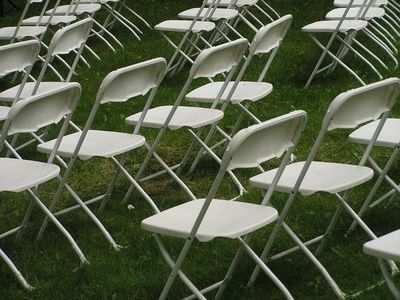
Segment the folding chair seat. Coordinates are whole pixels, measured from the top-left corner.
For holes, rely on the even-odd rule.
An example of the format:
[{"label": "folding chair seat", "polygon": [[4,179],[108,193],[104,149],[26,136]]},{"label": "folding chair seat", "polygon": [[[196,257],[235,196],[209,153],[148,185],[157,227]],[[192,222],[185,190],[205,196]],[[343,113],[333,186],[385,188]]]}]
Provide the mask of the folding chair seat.
[{"label": "folding chair seat", "polygon": [[[122,173],[139,191],[155,212],[159,212],[155,203],[137,183],[135,179],[123,168],[131,151],[141,147],[145,144],[145,138],[138,134],[142,121],[140,120],[133,133],[127,133],[90,129],[100,104],[116,102],[126,102],[139,96],[149,94],[145,107],[149,107],[152,102],[158,87],[165,73],[166,61],[161,57],[116,70],[106,76],[101,85],[89,116],[83,129],[74,129],[78,132],[65,135],[55,153],[59,156],[70,160],[64,163],[65,169],[62,181],[50,207],[50,211],[57,215],[66,213],[74,209],[83,208],[97,225],[103,234],[114,248],[120,248],[105,228],[92,214],[87,205],[101,201],[100,211],[104,209],[115,185],[118,175]],[[106,193],[92,199],[84,201],[70,188],[67,182],[77,159],[86,160],[94,157],[109,159],[115,164],[118,170],[111,181]],[[74,206],[56,212],[55,208],[59,201],[64,187],[81,206]],[[39,152],[50,154],[56,146],[56,140],[39,143],[37,148]],[[39,233],[39,239],[43,234],[48,220],[46,218]],[[123,155],[122,159],[116,159],[117,155]]]},{"label": "folding chair seat", "polygon": [[396,286],[393,280],[389,270],[387,268],[387,264],[385,260],[391,260],[395,261],[400,262],[400,229],[395,231],[387,234],[369,242],[365,243],[363,249],[365,254],[373,256],[377,258],[382,272],[386,281],[388,287],[392,293],[395,299],[400,299],[400,290]]},{"label": "folding chair seat", "polygon": [[[264,261],[271,261],[285,256],[297,250],[302,250],[324,277],[333,291],[339,298],[344,299],[346,295],[340,288],[316,256],[322,251],[328,237],[334,228],[342,212],[346,211],[372,239],[376,239],[376,235],[371,230],[357,215],[346,201],[351,189],[367,181],[373,177],[373,169],[364,166],[378,135],[400,92],[400,80],[396,78],[390,78],[370,85],[345,92],[337,96],[330,105],[325,116],[318,136],[308,156],[306,161],[289,164],[282,173],[277,183],[274,182],[274,177],[280,171],[276,169],[255,176],[250,179],[251,185],[267,190],[273,186],[274,190],[290,194],[260,258]],[[339,205],[324,234],[304,242],[285,221],[295,197],[298,192],[306,197],[317,192],[324,192],[334,195]],[[350,129],[375,120],[381,116],[381,121],[361,160],[358,165],[353,165],[338,163],[314,161],[316,155],[328,131],[345,128]],[[274,255],[270,253],[280,229],[284,229],[295,243],[296,247]],[[256,267],[249,281],[248,286],[253,286],[260,268]],[[319,242],[315,256],[307,247]],[[397,268],[392,262],[392,269]]]},{"label": "folding chair seat", "polygon": [[[186,95],[185,99],[192,102],[213,104],[217,98],[219,98],[218,104],[221,105],[221,110],[225,111],[228,105],[232,104],[240,109],[241,113],[236,122],[231,133],[227,136],[231,136],[239,130],[244,116],[248,116],[256,123],[262,123],[249,109],[251,103],[256,102],[263,99],[271,93],[273,89],[272,83],[264,82],[265,77],[290,26],[292,19],[292,15],[287,15],[273,22],[272,22],[258,30],[249,48],[249,52],[235,81],[230,81],[221,97],[218,97],[219,94],[224,87],[224,82],[220,81],[212,82],[199,87]],[[241,81],[251,62],[253,57],[267,55],[268,59],[265,59],[265,65],[258,77],[257,81]],[[201,156],[201,152],[199,152],[190,169],[190,173],[194,170]],[[211,140],[213,133],[211,130],[205,140],[205,144]]]},{"label": "folding chair seat", "polygon": [[[203,34],[216,32],[214,31],[217,30],[222,33],[219,29],[222,21],[217,24],[211,21],[212,16],[216,9],[216,3],[220,0],[213,0],[213,2],[210,6],[206,7],[207,0],[203,0],[203,3],[192,20],[166,20],[154,26],[154,30],[158,31],[174,49],[175,51],[168,65],[168,70],[174,70],[174,72],[182,68],[186,61],[193,64],[194,60],[193,59],[201,50],[213,46],[208,40],[203,37]],[[179,43],[175,44],[173,40],[167,36],[167,32],[174,33],[181,33],[183,36]],[[200,46],[200,42],[204,44]]]},{"label": "folding chair seat", "polygon": [[[86,41],[92,27],[92,19],[87,18],[64,27],[58,30],[54,35],[48,47],[47,55],[44,60],[43,65],[36,81],[34,82],[26,82],[23,87],[19,98],[23,99],[37,93],[41,93],[64,87],[69,85],[68,83],[72,78],[79,60],[86,44]],[[14,100],[21,85],[17,85],[0,93],[0,101],[11,102]],[[49,63],[55,58],[59,58],[68,71],[68,72],[64,77]],[[59,82],[50,82],[44,81],[44,76],[49,68],[56,74],[61,81]],[[72,53],[70,52],[75,52],[75,56],[71,65],[70,65],[60,57]]]},{"label": "folding chair seat", "polygon": [[[377,174],[378,178],[358,213],[358,214],[361,219],[368,208],[372,208],[390,197],[388,204],[393,201],[396,196],[400,193],[400,189],[399,184],[394,181],[388,174],[393,164],[399,156],[400,134],[400,119],[388,118],[385,123],[375,143],[375,147],[381,147],[390,149],[392,152],[382,169],[375,160],[370,156],[368,157],[368,161]],[[349,135],[349,141],[358,144],[363,148],[367,145],[373,137],[373,134],[379,124],[379,120],[378,120],[361,127]],[[374,199],[380,187],[385,180],[392,189],[374,201]],[[348,236],[355,228],[357,224],[352,224],[347,233]]]},{"label": "folding chair seat", "polygon": [[[50,0],[46,0],[39,16],[34,16],[26,18],[24,17],[21,24],[24,26],[49,26],[47,25],[55,26],[62,25],[64,26],[76,21],[77,20],[76,16],[63,16],[45,15],[45,13],[50,3]],[[31,3],[40,3],[44,2],[44,0],[31,0]],[[55,4],[55,8],[59,6],[61,1],[57,0]]]},{"label": "folding chair seat", "polygon": [[[34,132],[41,128],[53,123],[57,123],[64,118],[61,131],[58,137],[58,144],[62,138],[68,123],[75,108],[80,95],[80,85],[75,83],[66,88],[30,97],[15,103],[12,107],[2,129],[0,141],[0,150],[4,147],[12,149],[6,138],[18,133]],[[47,163],[27,160],[22,159],[15,151],[11,151],[15,158],[0,158],[0,192],[11,192],[16,193],[23,192],[27,192],[32,199],[31,203],[26,212],[21,225],[1,234],[1,239],[17,232],[17,240],[19,239],[28,222],[34,206],[37,205],[44,212],[67,239],[82,263],[87,262],[86,258],[70,234],[56,218],[51,213],[42,202],[36,189],[40,185],[52,179],[59,177],[60,168],[53,163],[54,151],[50,156]],[[0,249],[0,255],[15,275],[22,286],[28,289],[32,288],[4,252]]]},{"label": "folding chair seat", "polygon": [[[239,8],[247,5],[252,6],[250,5],[254,5],[259,1],[257,0],[240,0],[236,1],[228,0],[221,0],[218,4],[219,7],[228,7],[233,5],[234,6]],[[214,0],[208,0],[207,5],[211,5],[213,1]]]},{"label": "folding chair seat", "polygon": [[[360,8],[356,7],[351,7],[348,11],[346,15],[343,15],[347,8],[340,8],[334,9],[328,12],[325,17],[328,20],[335,20],[340,19],[344,16],[346,17],[345,18],[350,20],[353,19],[357,19],[360,12]],[[368,20],[370,20],[376,18],[380,18],[384,17],[385,13],[385,9],[378,7],[370,7],[366,12],[364,16],[363,15],[363,19]]]},{"label": "folding chair seat", "polygon": [[[142,228],[153,233],[157,243],[164,258],[172,270],[172,271],[159,298],[165,300],[177,276],[181,279],[193,294],[190,298],[206,299],[205,294],[218,289],[214,299],[220,299],[240,259],[240,254],[235,257],[224,279],[201,290],[195,286],[181,269],[185,259],[195,239],[201,242],[207,242],[217,238],[227,238],[237,240],[240,246],[240,253],[245,252],[258,264],[274,283],[288,299],[294,299],[287,288],[257,256],[248,244],[245,236],[274,222],[278,216],[277,210],[265,204],[266,199],[272,195],[274,189],[268,190],[268,195],[260,205],[236,201],[214,199],[227,170],[246,168],[253,168],[262,162],[283,156],[280,169],[283,170],[294,149],[306,122],[306,114],[302,111],[296,111],[244,129],[234,136],[222,158],[219,171],[210,189],[206,198],[193,200],[166,210],[145,219],[141,224]],[[165,235],[181,238],[187,240],[176,260],[171,258],[160,236]]]},{"label": "folding chair seat", "polygon": [[[30,40],[7,45],[3,46],[0,46],[0,77],[4,77],[11,74],[15,74],[17,72],[25,72],[18,90],[17,88],[11,100],[10,101],[13,103],[17,102],[21,97],[20,96],[23,88],[30,75],[33,66],[36,61],[40,51],[40,45],[39,41],[34,40]],[[0,106],[0,121],[4,121],[7,117],[11,107],[4,106]]]},{"label": "folding chair seat", "polygon": [[[365,5],[365,0],[354,0],[352,3],[352,0],[335,0],[333,4],[334,6],[339,7],[347,7],[350,5],[355,7],[357,6],[359,7]],[[388,0],[375,0],[372,5],[375,6],[383,6],[388,4]]]},{"label": "folding chair seat", "polygon": [[[181,103],[188,90],[193,83],[194,79],[212,77],[225,73],[229,73],[225,82],[225,88],[236,69],[247,47],[247,39],[239,39],[234,41],[212,47],[202,51],[196,59],[192,67],[188,78],[175,101],[173,105],[161,106],[149,109],[144,117],[143,112],[132,115],[126,118],[126,123],[133,125],[138,124],[139,120],[143,119],[142,127],[159,128],[157,136],[150,148],[149,152],[137,174],[138,179],[142,177],[152,156],[157,159],[158,155],[156,152],[157,147],[166,131],[167,130],[176,130],[182,128],[186,129],[189,134],[193,139],[192,145],[190,147],[182,162],[172,167],[162,164],[164,170],[158,173],[163,174],[167,173],[178,182],[193,200],[195,197],[188,187],[182,182],[174,171],[179,168],[178,174],[187,161],[192,148],[197,144],[206,151],[219,164],[221,159],[200,139],[201,133],[206,127],[215,124],[223,118],[223,112],[215,108],[224,90],[218,96],[214,105],[210,108],[206,108],[187,106],[182,106]],[[229,173],[241,193],[245,190],[233,173]],[[131,186],[123,201],[127,201],[133,190]],[[153,174],[147,177],[152,177]]]}]

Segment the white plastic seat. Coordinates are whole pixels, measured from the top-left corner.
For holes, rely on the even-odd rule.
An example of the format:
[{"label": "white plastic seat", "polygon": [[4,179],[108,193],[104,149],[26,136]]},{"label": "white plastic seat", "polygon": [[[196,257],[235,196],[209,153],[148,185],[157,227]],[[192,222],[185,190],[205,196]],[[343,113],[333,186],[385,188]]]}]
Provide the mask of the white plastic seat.
[{"label": "white plastic seat", "polygon": [[[240,131],[232,138],[221,160],[219,170],[207,194],[207,198],[196,199],[163,211],[145,219],[140,223],[143,229],[152,232],[164,258],[172,270],[159,298],[165,300],[176,278],[179,277],[183,282],[198,299],[206,299],[205,294],[217,289],[216,295],[217,299],[222,295],[243,254],[246,253],[266,274],[280,290],[286,299],[294,299],[287,288],[259,258],[249,245],[250,234],[275,221],[278,216],[277,210],[267,204],[274,191],[274,186],[270,189],[261,204],[251,204],[243,202],[214,199],[228,170],[253,168],[263,162],[283,156],[280,170],[283,171],[294,150],[306,123],[306,115],[304,111],[296,111],[247,128]],[[238,241],[240,248],[234,258],[223,280],[202,289],[197,288],[184,273],[181,268],[195,240],[202,242],[211,242],[215,238],[229,238]],[[160,236],[165,235],[186,239],[185,244],[176,260],[171,258]]]},{"label": "white plastic seat", "polygon": [[[240,81],[229,100],[232,104],[236,104],[245,101],[250,101],[254,102],[264,98],[272,92],[273,88],[272,84],[266,82],[262,82]],[[212,82],[196,89],[187,94],[185,98],[188,101],[209,103],[213,103],[217,97],[223,86],[223,82]],[[220,104],[221,103],[227,100],[232,88],[233,88],[235,82],[231,81],[222,96],[219,100]]]},{"label": "white plastic seat", "polygon": [[[231,20],[237,17],[239,13],[237,10],[233,9],[221,8],[217,8],[213,13],[210,19],[210,20],[214,21],[218,21],[222,19],[227,20]],[[193,8],[186,10],[179,13],[178,16],[179,18],[188,19],[194,19],[197,15],[200,9],[201,8]],[[202,18],[206,16],[206,11],[202,10],[202,11],[198,17]]]},{"label": "white plastic seat", "polygon": [[364,253],[373,256],[377,258],[383,275],[389,289],[392,293],[395,299],[400,299],[400,289],[396,287],[396,285],[392,277],[394,274],[389,271],[387,261],[395,261],[400,262],[400,230],[396,230],[369,242],[365,243],[363,247]]},{"label": "white plastic seat", "polygon": [[[238,0],[235,5],[235,7],[242,8],[240,7],[247,6],[252,6],[256,4],[257,4],[258,0]],[[221,0],[218,4],[218,6],[223,7],[227,7],[231,5],[232,4],[232,0]],[[212,4],[214,0],[208,0],[207,5],[211,5]]]},{"label": "white plastic seat", "polygon": [[400,230],[397,230],[382,236],[374,240],[372,240],[364,244],[363,249],[365,254],[366,254],[387,260],[400,261]]},{"label": "white plastic seat", "polygon": [[[385,11],[383,8],[377,7],[370,7],[367,11],[363,17],[364,20],[368,20],[376,18],[381,18],[385,15]],[[334,20],[341,19],[344,15],[346,8],[338,8],[332,10],[326,14],[325,18],[328,20]],[[360,9],[355,7],[349,9],[345,16],[345,19],[349,20],[350,19],[354,19],[358,18],[358,16]]]},{"label": "white plastic seat", "polygon": [[[186,32],[190,29],[192,22],[193,21],[177,20],[168,20],[162,22],[158,24],[154,27],[155,30],[160,31],[182,32]],[[215,23],[207,21],[196,21],[195,25],[192,27],[191,31],[194,33],[205,32],[209,32],[215,29]]]},{"label": "white plastic seat", "polygon": [[[375,146],[390,148],[396,147],[400,142],[400,119],[392,118],[388,118],[385,123],[376,141]],[[356,130],[349,135],[349,141],[359,144],[363,144],[365,145],[369,143],[379,123],[379,120],[372,122],[365,125]]]},{"label": "white plastic seat", "polygon": [[[41,82],[35,93],[41,93],[58,89],[69,85],[69,82]],[[18,85],[1,92],[0,93],[0,101],[11,102],[14,100],[15,96],[20,88],[21,86],[22,85]],[[37,85],[36,82],[27,82],[23,87],[21,93],[20,98],[23,99],[32,95],[36,85]]]},{"label": "white plastic seat", "polygon": [[[109,158],[135,149],[144,145],[146,139],[142,136],[117,132],[106,131],[89,130],[85,138],[78,155],[81,160],[86,160],[95,157]],[[75,133],[64,136],[60,145],[57,151],[57,154],[63,157],[72,157],[82,133]],[[55,144],[55,140],[38,145],[38,151],[49,155],[54,148]]]},{"label": "white plastic seat", "polygon": [[[318,258],[327,241],[327,237],[332,233],[342,213],[346,211],[371,239],[376,239],[377,237],[364,221],[360,218],[347,201],[348,193],[351,189],[364,183],[373,177],[373,170],[365,165],[376,139],[371,139],[358,165],[354,165],[326,162],[314,161],[321,147],[328,132],[340,129],[351,129],[375,120],[381,117],[379,127],[383,125],[395,102],[400,92],[400,78],[390,78],[372,84],[345,92],[339,95],[331,102],[323,119],[320,131],[313,145],[307,158],[304,162],[298,162],[287,165],[283,172],[275,170],[265,172],[250,179],[251,184],[268,192],[272,185],[274,190],[287,193],[288,197],[280,213],[270,238],[266,244],[260,258],[264,261],[270,257],[282,258],[292,253],[296,250],[301,250],[310,260],[321,273],[337,297],[345,298],[345,294],[334,280]],[[308,196],[320,191],[333,194],[338,205],[327,228],[323,234],[305,241],[288,225],[287,217],[298,193]],[[271,253],[274,246],[274,242],[282,228],[297,246],[275,254]],[[253,285],[261,268],[256,266],[248,283],[249,288]],[[307,248],[316,243],[319,244],[315,252]],[[278,181],[275,177],[282,174]],[[375,131],[374,136],[378,135],[379,131]],[[395,267],[392,261],[390,266]]]},{"label": "white plastic seat", "polygon": [[85,4],[73,5],[72,8],[68,5],[62,5],[57,7],[55,11],[51,9],[45,12],[49,15],[54,14],[55,16],[64,15],[78,15],[78,16],[82,14],[93,14],[101,9],[101,4],[95,4]]},{"label": "white plastic seat", "polygon": [[[313,161],[310,166],[300,186],[299,191],[302,195],[307,196],[311,195],[317,192],[326,192],[332,194],[339,193],[368,181],[373,177],[373,170],[368,167],[344,164]],[[297,180],[304,166],[305,162],[297,162],[288,165],[281,177],[275,189],[281,192],[290,193],[294,188]],[[251,185],[266,190],[270,187],[278,169],[269,171],[250,178]]]},{"label": "white plastic seat", "polygon": [[[276,209],[267,206],[263,206],[241,202],[213,199],[201,224],[195,236],[201,242],[208,242],[215,238],[220,237],[235,239],[260,228],[275,221],[278,215]],[[148,218],[143,220],[141,225],[144,230],[166,235],[182,238],[187,238],[194,224],[206,199],[197,199],[163,211]]]},{"label": "white plastic seat", "polygon": [[[224,115],[222,111],[215,109],[202,108],[198,107],[179,106],[174,113],[172,118],[168,124],[168,129],[175,130],[186,127],[196,129],[216,122],[222,119]],[[154,108],[148,110],[143,121],[143,126],[153,128],[161,128],[164,124],[169,114],[173,108],[173,106],[163,106]],[[125,119],[126,123],[132,125],[136,125],[139,121],[140,117],[142,113],[138,113]]]},{"label": "white plastic seat", "polygon": [[2,170],[0,173],[0,192],[21,192],[30,188],[33,188],[56,177],[59,173],[60,169],[57,165],[38,162],[36,161],[23,160],[10,158],[0,158],[0,169]]},{"label": "white plastic seat", "polygon": [[25,26],[33,26],[37,25],[46,26],[49,22],[50,21],[50,25],[55,26],[61,24],[66,24],[66,25],[76,21],[77,20],[76,16],[46,16],[46,15],[41,17],[39,16],[34,16],[26,19],[22,21],[22,25]]},{"label": "white plastic seat", "polygon": [[[305,32],[315,33],[322,32],[333,32],[338,29],[337,28],[338,25],[340,21],[338,20],[331,20],[327,21],[318,21],[307,25],[302,28],[302,31]],[[344,20],[339,29],[340,32],[357,31],[361,30],[367,27],[368,23],[367,21],[363,20]]]},{"label": "white plastic seat", "polygon": [[[348,7],[352,0],[335,0],[333,4],[337,7]],[[376,0],[374,1],[373,2],[373,6],[381,6],[386,5],[388,4],[388,0]],[[354,3],[353,1],[352,6],[357,6],[359,7],[365,5],[365,0],[354,0]]]},{"label": "white plastic seat", "polygon": [[[37,37],[41,35],[46,32],[47,28],[42,26],[23,26],[19,27],[16,35],[15,38],[20,40],[25,38],[28,37]],[[9,40],[13,38],[15,33],[16,27],[2,27],[4,28],[0,28],[0,40]]]}]

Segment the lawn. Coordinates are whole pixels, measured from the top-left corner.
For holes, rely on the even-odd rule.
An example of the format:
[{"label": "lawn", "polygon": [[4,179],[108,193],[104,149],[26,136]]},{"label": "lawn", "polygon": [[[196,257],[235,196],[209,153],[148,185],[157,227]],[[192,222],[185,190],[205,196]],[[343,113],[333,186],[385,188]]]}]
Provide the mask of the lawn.
[{"label": "lawn", "polygon": [[[4,263],[0,263],[0,299],[106,299],[156,299],[161,292],[170,270],[164,261],[151,234],[140,229],[141,220],[151,215],[153,211],[137,193],[130,199],[131,209],[121,201],[130,184],[121,178],[105,211],[97,215],[122,248],[119,252],[114,251],[83,211],[75,211],[59,218],[76,240],[91,263],[82,267],[67,242],[54,226],[50,226],[41,240],[34,239],[43,219],[42,213],[36,209],[22,240],[17,244],[12,237],[2,240],[0,246],[11,258],[35,289],[31,291],[24,291]],[[344,91],[358,86],[356,81],[340,69],[327,76],[318,76],[309,89],[302,89],[320,54],[319,50],[301,30],[302,26],[322,18],[332,6],[332,0],[270,0],[269,2],[281,15],[292,14],[294,19],[292,26],[267,76],[267,80],[274,85],[274,92],[251,107],[262,121],[298,109],[308,112],[308,124],[296,151],[297,160],[305,159],[320,128],[325,111],[335,96]],[[82,97],[73,118],[77,124],[84,125],[102,80],[111,70],[156,57],[171,58],[173,51],[159,34],[140,26],[145,30],[141,41],[135,40],[132,35],[121,27],[115,27],[114,32],[126,47],[114,53],[97,39],[90,39],[88,44],[100,54],[101,62],[84,53],[91,65],[90,69],[81,63],[73,79],[82,85]],[[345,292],[352,294],[383,280],[376,259],[363,255],[362,246],[369,238],[358,228],[348,239],[343,236],[352,220],[343,215],[320,259]],[[335,295],[310,261],[301,253],[295,253],[269,265],[297,299],[334,299]],[[196,284],[202,288],[222,279],[238,247],[234,241],[217,239],[207,244],[195,243],[183,269]],[[302,238],[309,238],[323,233],[336,207],[334,198],[324,193],[305,198],[298,196],[287,221]],[[78,163],[68,181],[84,200],[104,193],[115,169],[110,161],[97,159]],[[223,299],[281,299],[282,295],[266,276],[260,275],[253,289],[245,286],[255,264],[249,259],[245,258],[241,262],[225,294]],[[98,111],[93,128],[129,132],[133,129],[124,123],[124,118],[143,109],[145,97],[127,103],[103,105]],[[167,0],[136,0],[129,4],[153,25],[165,19],[174,18],[182,10],[199,5],[201,1]],[[358,148],[345,140],[349,132],[343,131],[329,134],[316,158],[323,160],[357,164],[361,156]],[[143,183],[144,188],[162,210],[189,200],[186,194],[169,177],[165,176]],[[366,214],[365,220],[378,236],[398,228],[400,223],[400,202],[398,198],[390,206],[380,205]],[[0,205],[0,232],[19,223],[29,203],[28,195],[2,193]],[[210,157],[204,157],[193,175],[183,171],[182,178],[199,198],[206,195],[218,168]],[[165,135],[157,152],[171,165],[180,161],[191,141],[184,131],[174,131]],[[155,100],[155,106],[173,103],[188,75],[187,68],[174,77],[166,77]],[[261,191],[250,187],[245,179],[256,173],[256,169],[236,172],[249,191],[240,200],[258,203],[262,200]],[[369,191],[374,180],[352,191],[349,201],[353,207],[359,208]],[[383,299],[391,297],[385,285],[381,284],[359,295],[359,299]],[[255,234],[251,244],[260,253],[272,227],[266,227]],[[132,151],[127,167],[134,174],[146,154],[144,150]],[[227,177],[217,194],[221,198],[230,199],[238,192]],[[177,280],[170,293],[170,300],[188,295],[187,289]],[[291,240],[282,232],[274,246],[274,253],[292,246]],[[227,111],[221,126],[230,129],[239,113],[232,107]],[[41,194],[46,203],[50,202],[57,183],[53,181],[44,185]],[[262,67],[261,60],[254,60],[245,78],[254,81]],[[165,242],[173,255],[177,255],[184,242],[171,237]],[[22,157],[46,160],[32,146],[21,151]],[[19,14],[15,10],[0,20],[0,26],[15,24]],[[361,67],[353,62],[364,80],[369,83],[376,81],[377,77]],[[287,195],[275,193],[272,202],[279,210],[283,205]],[[374,155],[379,163],[383,164],[390,153],[376,148]],[[149,142],[153,140],[158,131],[145,129],[141,132]],[[389,174],[399,180],[400,169],[398,160]],[[73,202],[66,193],[59,207],[65,207]],[[399,76],[398,69],[385,72],[385,77]],[[9,78],[0,81],[0,90],[10,85]],[[157,171],[160,167],[153,161],[148,171]],[[241,31],[250,37],[250,32],[241,24]],[[398,104],[392,114],[397,117],[400,112]],[[379,194],[383,194],[389,187],[383,187]],[[56,127],[50,132],[53,136],[57,133]],[[265,168],[271,168],[277,164],[270,164]]]}]

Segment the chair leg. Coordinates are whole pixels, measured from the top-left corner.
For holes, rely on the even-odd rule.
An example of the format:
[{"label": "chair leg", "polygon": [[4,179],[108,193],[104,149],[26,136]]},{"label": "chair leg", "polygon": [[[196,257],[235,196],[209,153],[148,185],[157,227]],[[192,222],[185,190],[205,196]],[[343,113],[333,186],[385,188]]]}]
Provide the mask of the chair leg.
[{"label": "chair leg", "polygon": [[381,270],[386,282],[389,289],[392,293],[393,294],[395,299],[397,300],[400,299],[400,290],[396,288],[396,285],[395,285],[391,276],[388,270],[387,269],[386,263],[384,260],[380,259],[378,259],[378,260]]},{"label": "chair leg", "polygon": [[[171,257],[166,249],[166,248],[161,238],[158,234],[154,234],[156,241],[162,255],[167,263],[171,268],[173,270],[176,264]],[[203,295],[198,289],[183,272],[179,269],[178,273],[177,274],[183,282],[193,293],[198,299],[206,299]],[[161,295],[160,298],[161,300]]]},{"label": "chair leg", "polygon": [[[368,208],[372,200],[375,196],[378,190],[385,178],[393,163],[397,157],[398,156],[399,148],[397,147],[395,151],[393,151],[383,170],[379,172],[379,176],[373,187],[367,197],[363,205],[357,215],[361,218],[365,212]],[[347,236],[353,232],[357,225],[357,221],[353,221],[353,222],[347,232],[346,235]]]},{"label": "chair leg", "polygon": [[20,283],[25,289],[30,290],[34,289],[26,280],[21,273],[14,264],[9,257],[5,254],[1,248],[0,249],[0,256],[5,262],[14,274]]},{"label": "chair leg", "polygon": [[276,276],[265,264],[257,255],[247,244],[243,239],[239,238],[238,239],[239,242],[243,248],[247,253],[267,275],[281,291],[287,299],[294,299],[290,292],[288,290],[285,286]]},{"label": "chair leg", "polygon": [[28,222],[33,211],[35,204],[33,200],[32,199],[27,210],[24,217],[19,230],[14,241],[19,242],[25,229]]},{"label": "chair leg", "polygon": [[77,255],[79,258],[81,262],[81,264],[88,263],[88,261],[79,247],[75,241],[69,233],[63,226],[54,216],[40,200],[33,191],[29,190],[28,191],[28,192],[39,207],[61,232],[67,239],[71,245],[74,251]]}]

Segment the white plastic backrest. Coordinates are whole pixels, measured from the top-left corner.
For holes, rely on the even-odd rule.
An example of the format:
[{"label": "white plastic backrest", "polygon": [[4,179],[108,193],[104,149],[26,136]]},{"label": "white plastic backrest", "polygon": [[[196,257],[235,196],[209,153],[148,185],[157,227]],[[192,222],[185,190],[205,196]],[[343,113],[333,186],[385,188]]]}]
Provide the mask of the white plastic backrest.
[{"label": "white plastic backrest", "polygon": [[261,54],[268,53],[277,47],[279,47],[287,32],[291,24],[293,19],[292,15],[286,15],[260,28],[254,37],[252,42],[250,46],[250,52],[256,54]]},{"label": "white plastic backrest", "polygon": [[166,60],[163,58],[156,58],[154,59],[139,63],[123,68],[114,71],[107,75],[101,85],[98,93],[98,97],[101,97],[100,103],[115,102],[124,102],[131,98],[141,95],[145,95],[153,88],[157,87],[166,70],[167,64]]},{"label": "white plastic backrest", "polygon": [[45,126],[58,123],[63,117],[73,112],[75,106],[81,94],[81,86],[77,83],[68,83],[66,86],[52,91],[39,94],[26,98],[17,102],[10,110],[7,121],[9,126],[8,135],[12,135],[18,133],[23,133],[34,132]]},{"label": "white plastic backrest", "polygon": [[300,136],[296,136],[301,133],[305,126],[307,118],[306,111],[298,110],[267,121],[260,124],[254,125],[240,131],[234,136],[229,145],[223,159],[230,159],[227,169],[231,170],[239,168],[251,168],[256,167],[261,163],[272,159],[281,157],[284,152],[290,147],[294,146],[295,141]]},{"label": "white plastic backrest", "polygon": [[329,107],[324,122],[329,122],[328,130],[333,130],[339,128],[346,128],[350,129],[355,128],[359,125],[377,119],[385,112],[390,110],[400,92],[400,79],[396,78],[390,78],[342,93],[335,98]]},{"label": "white plastic backrest", "polygon": [[224,72],[228,72],[229,71],[240,62],[242,56],[246,50],[248,41],[246,39],[242,38],[203,50],[197,57],[191,69],[191,75],[193,75],[193,78],[208,77],[213,77]]},{"label": "white plastic backrest", "polygon": [[36,40],[30,40],[28,41],[19,42],[3,46],[0,46],[0,77],[6,76],[11,73],[24,70],[25,68],[34,64],[40,51],[40,42]]},{"label": "white plastic backrest", "polygon": [[73,23],[58,30],[54,35],[49,46],[49,52],[52,56],[57,55],[70,53],[71,51],[79,48],[85,42],[88,36],[93,24],[93,20],[91,18],[87,18],[80,21]]}]

